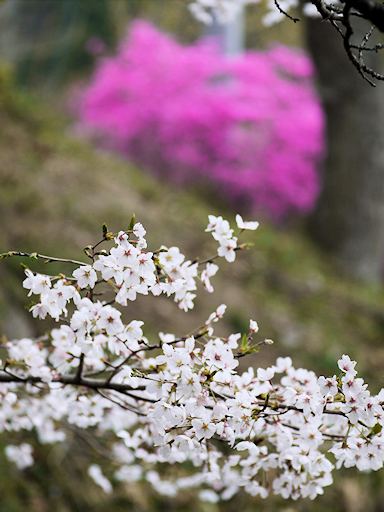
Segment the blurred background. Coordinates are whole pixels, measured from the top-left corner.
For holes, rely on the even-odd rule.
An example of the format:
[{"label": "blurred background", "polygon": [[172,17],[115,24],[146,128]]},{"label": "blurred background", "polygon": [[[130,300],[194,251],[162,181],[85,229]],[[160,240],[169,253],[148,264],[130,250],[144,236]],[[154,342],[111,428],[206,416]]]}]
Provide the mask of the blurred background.
[{"label": "blurred background", "polygon": [[[375,391],[383,385],[384,353],[384,312],[383,279],[384,257],[384,84],[373,88],[363,81],[346,58],[341,42],[326,23],[303,18],[300,24],[285,20],[271,26],[261,23],[267,7],[262,3],[246,7],[231,24],[204,26],[192,17],[185,0],[3,0],[0,5],[0,251],[23,250],[70,257],[80,256],[82,248],[98,239],[103,221],[114,231],[127,225],[133,211],[148,229],[150,244],[177,244],[190,256],[212,251],[203,230],[209,213],[232,218],[236,212],[264,221],[252,239],[256,247],[217,277],[214,296],[203,296],[196,310],[185,317],[170,301],[138,301],[128,315],[145,320],[149,335],[161,330],[183,334],[224,301],[229,307],[225,328],[234,332],[247,327],[249,317],[259,320],[263,335],[276,341],[274,346],[253,357],[252,364],[271,363],[277,355],[292,355],[295,365],[333,374],[338,356],[346,352],[359,361],[359,370]],[[113,496],[105,496],[86,475],[89,458],[96,455],[87,441],[73,433],[63,446],[36,446],[37,464],[21,474],[0,455],[0,512],[138,511],[294,511],[384,512],[384,475],[345,471],[336,476],[336,484],[314,502],[260,501],[241,495],[222,505],[202,504],[188,493],[171,500],[154,494],[145,482],[118,487]],[[12,338],[40,334],[45,327],[31,321],[26,295],[22,289],[20,260],[0,264],[0,333]],[[374,68],[384,69],[379,55],[372,54]]]}]

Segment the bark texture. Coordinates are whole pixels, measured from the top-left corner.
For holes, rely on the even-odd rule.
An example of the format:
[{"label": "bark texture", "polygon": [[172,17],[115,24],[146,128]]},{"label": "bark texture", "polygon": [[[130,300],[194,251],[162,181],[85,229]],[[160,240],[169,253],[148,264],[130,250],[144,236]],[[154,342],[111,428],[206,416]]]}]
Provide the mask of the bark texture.
[{"label": "bark texture", "polygon": [[[341,40],[329,24],[315,20],[307,20],[306,33],[308,45],[317,69],[318,86],[326,113],[326,132],[327,152],[323,172],[323,187],[317,209],[310,222],[311,233],[318,244],[330,252],[338,261],[342,270],[357,278],[373,282],[381,279],[384,262],[384,84],[379,82],[375,89],[365,82],[359,75],[346,56]],[[367,64],[380,71],[380,56],[372,52],[366,58]],[[359,28],[357,35],[362,38],[367,26]]]}]

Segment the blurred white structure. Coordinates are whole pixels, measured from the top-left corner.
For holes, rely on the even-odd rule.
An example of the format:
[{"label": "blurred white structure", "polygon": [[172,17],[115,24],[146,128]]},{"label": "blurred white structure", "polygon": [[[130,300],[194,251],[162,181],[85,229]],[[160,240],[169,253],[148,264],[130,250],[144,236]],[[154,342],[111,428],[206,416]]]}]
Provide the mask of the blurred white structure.
[{"label": "blurred white structure", "polygon": [[205,35],[216,38],[218,40],[220,47],[225,54],[229,56],[234,56],[240,54],[244,51],[245,43],[245,7],[242,5],[230,21],[224,23],[215,17],[213,23],[206,26]]}]

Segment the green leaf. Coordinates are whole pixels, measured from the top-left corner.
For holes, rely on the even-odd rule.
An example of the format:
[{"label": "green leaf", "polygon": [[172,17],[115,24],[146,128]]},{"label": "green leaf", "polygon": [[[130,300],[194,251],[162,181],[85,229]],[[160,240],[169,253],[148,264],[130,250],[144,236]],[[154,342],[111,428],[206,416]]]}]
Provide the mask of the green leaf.
[{"label": "green leaf", "polygon": [[372,428],[370,434],[371,435],[375,435],[379,434],[382,430],[382,425],[381,425],[378,423],[376,423]]},{"label": "green leaf", "polygon": [[129,231],[132,231],[134,226],[136,223],[136,217],[134,213],[131,218],[131,220],[129,226]]},{"label": "green leaf", "polygon": [[241,338],[240,349],[241,352],[244,353],[248,352],[249,348],[249,340],[248,335],[244,333]]}]

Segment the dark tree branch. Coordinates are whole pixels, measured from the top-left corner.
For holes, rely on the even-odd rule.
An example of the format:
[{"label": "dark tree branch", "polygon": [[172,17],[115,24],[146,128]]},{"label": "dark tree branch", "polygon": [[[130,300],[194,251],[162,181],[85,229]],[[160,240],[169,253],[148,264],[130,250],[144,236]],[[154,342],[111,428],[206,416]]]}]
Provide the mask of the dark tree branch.
[{"label": "dark tree branch", "polygon": [[[134,388],[126,384],[111,382],[107,380],[86,378],[78,375],[72,376],[58,376],[53,378],[52,382],[59,383],[66,385],[70,385],[84,387],[95,390],[103,389],[107,389],[119,392],[125,394],[132,391],[139,391],[143,390],[143,387]],[[6,373],[0,373],[0,382],[4,383],[35,384],[48,384],[42,378],[33,376],[24,377],[20,377],[14,374]],[[134,399],[141,399],[140,397],[134,395]]]},{"label": "dark tree branch", "polygon": [[348,4],[359,13],[361,14],[364,19],[368,21],[380,31],[380,32],[384,32],[384,3],[371,0],[347,0]]},{"label": "dark tree branch", "polygon": [[[365,80],[372,86],[376,85],[372,79],[379,80],[384,80],[384,75],[366,64],[364,57],[367,52],[378,52],[384,48],[384,44],[380,43],[374,44],[368,47],[367,44],[375,30],[384,33],[384,3],[371,0],[340,0],[342,7],[336,5],[328,4],[323,0],[309,0],[316,8],[323,21],[329,22],[338,33],[342,40],[343,45],[348,58],[361,76]],[[355,38],[354,22],[351,20],[365,20],[369,25],[363,38],[360,43],[356,43]]]}]

